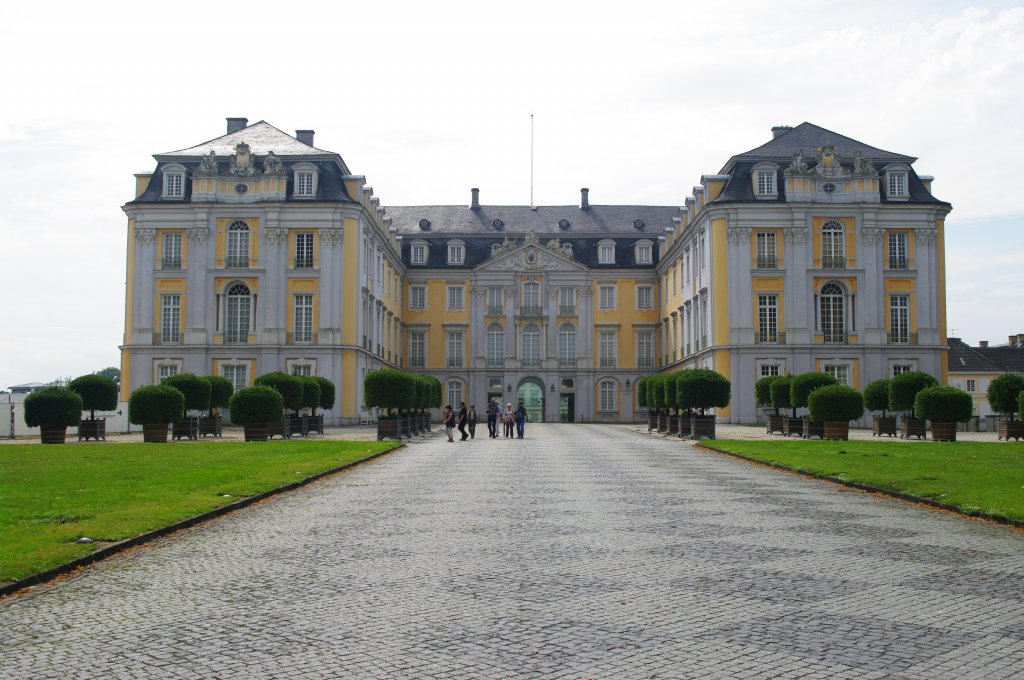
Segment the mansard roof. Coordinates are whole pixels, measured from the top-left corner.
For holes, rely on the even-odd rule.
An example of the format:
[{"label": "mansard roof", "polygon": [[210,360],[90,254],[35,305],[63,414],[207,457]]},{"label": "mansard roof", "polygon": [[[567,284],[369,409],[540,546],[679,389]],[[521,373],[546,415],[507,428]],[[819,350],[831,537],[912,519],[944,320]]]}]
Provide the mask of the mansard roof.
[{"label": "mansard roof", "polygon": [[[502,238],[504,234],[524,234],[531,232],[564,238],[580,235],[605,235],[655,239],[664,233],[664,228],[672,226],[672,218],[678,214],[678,208],[673,206],[617,205],[595,205],[584,208],[575,205],[555,206],[497,206],[483,205],[477,208],[447,205],[443,206],[388,206],[387,212],[398,232],[408,238],[419,236],[427,237],[433,234],[476,236],[484,235]],[[419,223],[425,219],[430,223],[427,229],[420,228]],[[562,220],[568,221],[568,226],[559,226]],[[642,222],[642,226],[636,226],[637,219]],[[495,226],[495,220],[500,220],[500,226]]]},{"label": "mansard roof", "polygon": [[158,160],[190,156],[197,157],[208,155],[212,149],[218,156],[229,156],[235,153],[235,146],[243,142],[249,145],[252,155],[263,156],[272,150],[276,156],[338,156],[338,154],[308,145],[268,123],[262,120],[256,123],[189,148],[158,154],[154,157]]},{"label": "mansard roof", "polygon": [[841,158],[851,160],[859,153],[877,163],[901,163],[911,165],[917,158],[877,148],[808,122],[805,122],[782,133],[760,146],[732,157],[722,169],[722,174],[728,173],[733,165],[740,161],[760,161],[769,160],[789,162],[793,155],[801,151],[807,157],[813,156],[815,150],[827,142],[834,144],[837,152]]}]

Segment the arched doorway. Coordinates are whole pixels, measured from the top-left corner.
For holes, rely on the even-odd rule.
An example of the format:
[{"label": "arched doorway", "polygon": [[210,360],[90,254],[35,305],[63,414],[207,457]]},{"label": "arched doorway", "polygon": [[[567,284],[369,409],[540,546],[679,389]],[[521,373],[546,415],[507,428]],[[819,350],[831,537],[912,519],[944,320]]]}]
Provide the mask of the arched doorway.
[{"label": "arched doorway", "polygon": [[544,395],[543,384],[538,378],[524,378],[520,383],[517,392],[517,399],[522,401],[527,411],[529,422],[539,423],[543,422],[544,406]]}]

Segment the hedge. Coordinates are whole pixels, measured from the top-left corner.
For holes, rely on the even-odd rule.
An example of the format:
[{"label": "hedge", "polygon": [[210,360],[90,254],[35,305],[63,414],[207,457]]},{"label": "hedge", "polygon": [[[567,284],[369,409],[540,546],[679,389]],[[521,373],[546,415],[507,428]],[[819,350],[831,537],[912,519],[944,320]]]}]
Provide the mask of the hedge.
[{"label": "hedge", "polygon": [[864,412],[864,400],[861,394],[853,388],[842,384],[833,384],[820,387],[812,391],[808,398],[808,407],[811,420],[817,422],[847,422],[860,418]]},{"label": "hedge", "polygon": [[255,385],[238,390],[232,395],[229,405],[231,419],[233,423],[242,425],[278,422],[283,421],[284,401],[282,395],[278,390],[266,385]]},{"label": "hedge", "polygon": [[212,390],[212,386],[207,378],[189,373],[184,373],[164,378],[161,383],[175,388],[182,392],[185,400],[184,405],[185,411],[193,410],[206,411],[210,409]]},{"label": "hedge", "polygon": [[1015,413],[1019,412],[1018,405],[1021,396],[1024,392],[1024,376],[1018,373],[1006,373],[990,381],[987,392],[988,402],[994,411],[1007,416],[1010,420],[1014,419]]},{"label": "hedge", "polygon": [[889,380],[889,409],[895,411],[901,411],[910,412],[913,416],[915,409],[915,400],[917,393],[926,388],[938,385],[938,381],[931,375],[920,371],[910,371],[895,376]]},{"label": "hedge", "polygon": [[973,413],[973,401],[969,393],[954,387],[935,386],[926,388],[917,393],[914,404],[914,410],[918,417],[934,422],[965,422],[970,419]]},{"label": "hedge", "polygon": [[78,425],[83,411],[83,399],[77,392],[69,388],[55,387],[49,387],[32,392],[25,398],[23,419],[28,427],[64,427]]},{"label": "hedge", "polygon": [[78,394],[81,398],[83,410],[90,410],[90,419],[95,419],[95,410],[101,410],[110,411],[117,408],[118,398],[118,387],[117,382],[106,376],[95,374],[89,374],[74,379],[68,384],[68,388]]},{"label": "hedge", "polygon": [[128,418],[131,423],[144,425],[151,424],[171,423],[180,420],[183,416],[185,408],[185,398],[183,393],[174,386],[162,385],[147,385],[139,387],[130,395],[128,403]]},{"label": "hedge", "polygon": [[254,384],[270,387],[278,391],[282,395],[284,409],[294,411],[302,407],[303,397],[303,387],[301,378],[278,371],[264,374],[254,379]]},{"label": "hedge", "polygon": [[864,404],[867,410],[874,411],[882,411],[882,417],[886,417],[886,412],[889,407],[889,381],[886,379],[879,379],[869,383],[864,390]]},{"label": "hedge", "polygon": [[836,379],[828,374],[817,372],[807,372],[793,377],[790,385],[791,399],[791,403],[794,408],[808,407],[808,397],[813,391],[821,387],[828,385],[836,384]]}]

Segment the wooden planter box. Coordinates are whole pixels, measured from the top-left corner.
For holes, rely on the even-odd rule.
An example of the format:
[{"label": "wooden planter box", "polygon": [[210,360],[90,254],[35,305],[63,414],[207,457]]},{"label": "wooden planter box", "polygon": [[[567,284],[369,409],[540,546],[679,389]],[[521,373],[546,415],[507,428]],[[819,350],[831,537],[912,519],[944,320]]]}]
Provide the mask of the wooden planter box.
[{"label": "wooden planter box", "polygon": [[1013,420],[1001,419],[998,423],[998,434],[997,439],[1002,439],[1007,441],[1011,438],[1020,441],[1024,436],[1024,420]]},{"label": "wooden planter box", "polygon": [[916,437],[923,440],[926,436],[926,421],[923,419],[905,417],[900,420],[900,438],[907,439],[911,437]]},{"label": "wooden planter box", "polygon": [[897,418],[894,416],[881,417],[875,416],[873,420],[872,431],[872,436],[877,436],[886,435],[894,438],[898,433],[897,422]]},{"label": "wooden planter box", "polygon": [[783,434],[786,436],[794,435],[799,436],[803,436],[803,419],[798,417],[790,417],[783,417],[784,421],[784,430]]},{"label": "wooden planter box", "polygon": [[[405,437],[410,438],[414,435],[413,420],[409,415],[403,416],[399,416],[400,426],[401,432]],[[467,433],[468,431],[468,423],[467,425]]]},{"label": "wooden planter box", "polygon": [[952,442],[956,441],[957,422],[933,422],[931,423],[932,441],[947,441]]},{"label": "wooden planter box", "polygon": [[678,436],[681,438],[690,437],[692,432],[692,416],[688,415],[679,416],[679,429]]},{"label": "wooden planter box", "polygon": [[105,419],[86,419],[80,421],[78,428],[78,440],[82,442],[83,438],[87,441],[91,438],[98,441],[102,439],[105,441]]},{"label": "wooden planter box", "polygon": [[680,416],[677,414],[670,414],[668,418],[668,422],[667,435],[671,436],[678,433],[679,431]]},{"label": "wooden planter box", "polygon": [[191,440],[197,439],[199,435],[199,419],[195,418],[190,418],[173,423],[171,436],[175,440],[179,440],[183,438],[187,438]]},{"label": "wooden planter box", "polygon": [[198,419],[199,427],[199,436],[207,436],[222,437],[222,416],[218,416],[209,417],[202,417]]},{"label": "wooden planter box", "polygon": [[243,424],[244,436],[244,441],[268,441],[268,425],[264,423]]},{"label": "wooden planter box", "polygon": [[823,424],[823,434],[822,438],[828,440],[849,440],[849,421],[825,421]]},{"label": "wooden planter box", "polygon": [[308,427],[307,418],[304,416],[296,416],[287,418],[288,431],[289,435],[298,434],[302,436],[307,436],[309,431]]},{"label": "wooden planter box", "polygon": [[155,424],[143,424],[143,441],[153,443],[166,443],[168,439],[169,428],[167,423],[159,423]]},{"label": "wooden planter box", "polygon": [[658,426],[657,430],[659,433],[663,433],[667,431],[668,425],[668,414],[658,414]]},{"label": "wooden planter box", "polygon": [[785,434],[785,428],[784,424],[786,417],[779,415],[768,415],[767,420],[766,433],[770,434],[774,433]]},{"label": "wooden planter box", "polygon": [[809,439],[815,437],[822,439],[824,439],[824,422],[820,421],[812,421],[807,417],[803,417],[803,421],[802,438]]},{"label": "wooden planter box", "polygon": [[695,441],[703,438],[715,439],[715,425],[716,421],[714,416],[692,416],[690,419],[690,435]]},{"label": "wooden planter box", "polygon": [[289,424],[285,418],[280,421],[267,423],[265,425],[267,432],[268,439],[271,439],[275,436],[279,436],[283,439],[290,439],[291,434]]},{"label": "wooden planter box", "polygon": [[323,425],[324,417],[322,414],[308,416],[306,417],[307,423],[307,432],[311,433],[315,432],[323,435],[324,429],[324,423]]},{"label": "wooden planter box", "polygon": [[396,439],[401,440],[402,436],[400,426],[400,418],[392,416],[390,417],[379,417],[377,423],[377,440],[381,441],[385,439]]},{"label": "wooden planter box", "polygon": [[657,428],[657,415],[653,412],[648,412],[648,433]]},{"label": "wooden planter box", "polygon": [[40,439],[42,444],[61,444],[65,443],[67,426],[40,426]]}]

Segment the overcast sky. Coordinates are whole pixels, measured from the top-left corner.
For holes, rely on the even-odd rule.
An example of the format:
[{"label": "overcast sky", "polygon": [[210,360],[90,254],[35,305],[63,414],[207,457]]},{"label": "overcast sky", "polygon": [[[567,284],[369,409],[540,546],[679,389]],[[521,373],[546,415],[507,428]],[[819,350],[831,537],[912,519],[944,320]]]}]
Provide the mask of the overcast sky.
[{"label": "overcast sky", "polygon": [[365,175],[383,205],[464,204],[477,186],[484,204],[528,204],[530,196],[530,113],[535,115],[534,201],[538,204],[574,204],[585,185],[593,202],[680,205],[703,174],[717,172],[730,156],[766,142],[772,126],[808,121],[877,147],[914,156],[917,173],[934,175],[933,192],[955,206],[946,226],[949,334],[1005,344],[1008,334],[1023,331],[1024,204],[1020,201],[1024,152],[1024,9],[1018,3],[850,2],[606,3],[360,2],[356,3],[12,3],[0,24],[0,61],[5,89],[0,110],[0,387],[78,375],[118,364],[123,329],[126,217],[119,207],[133,197],[133,173],[155,168],[152,154],[189,147],[224,133],[226,116],[265,120],[286,131],[316,129],[316,146],[340,153],[354,173]]}]

